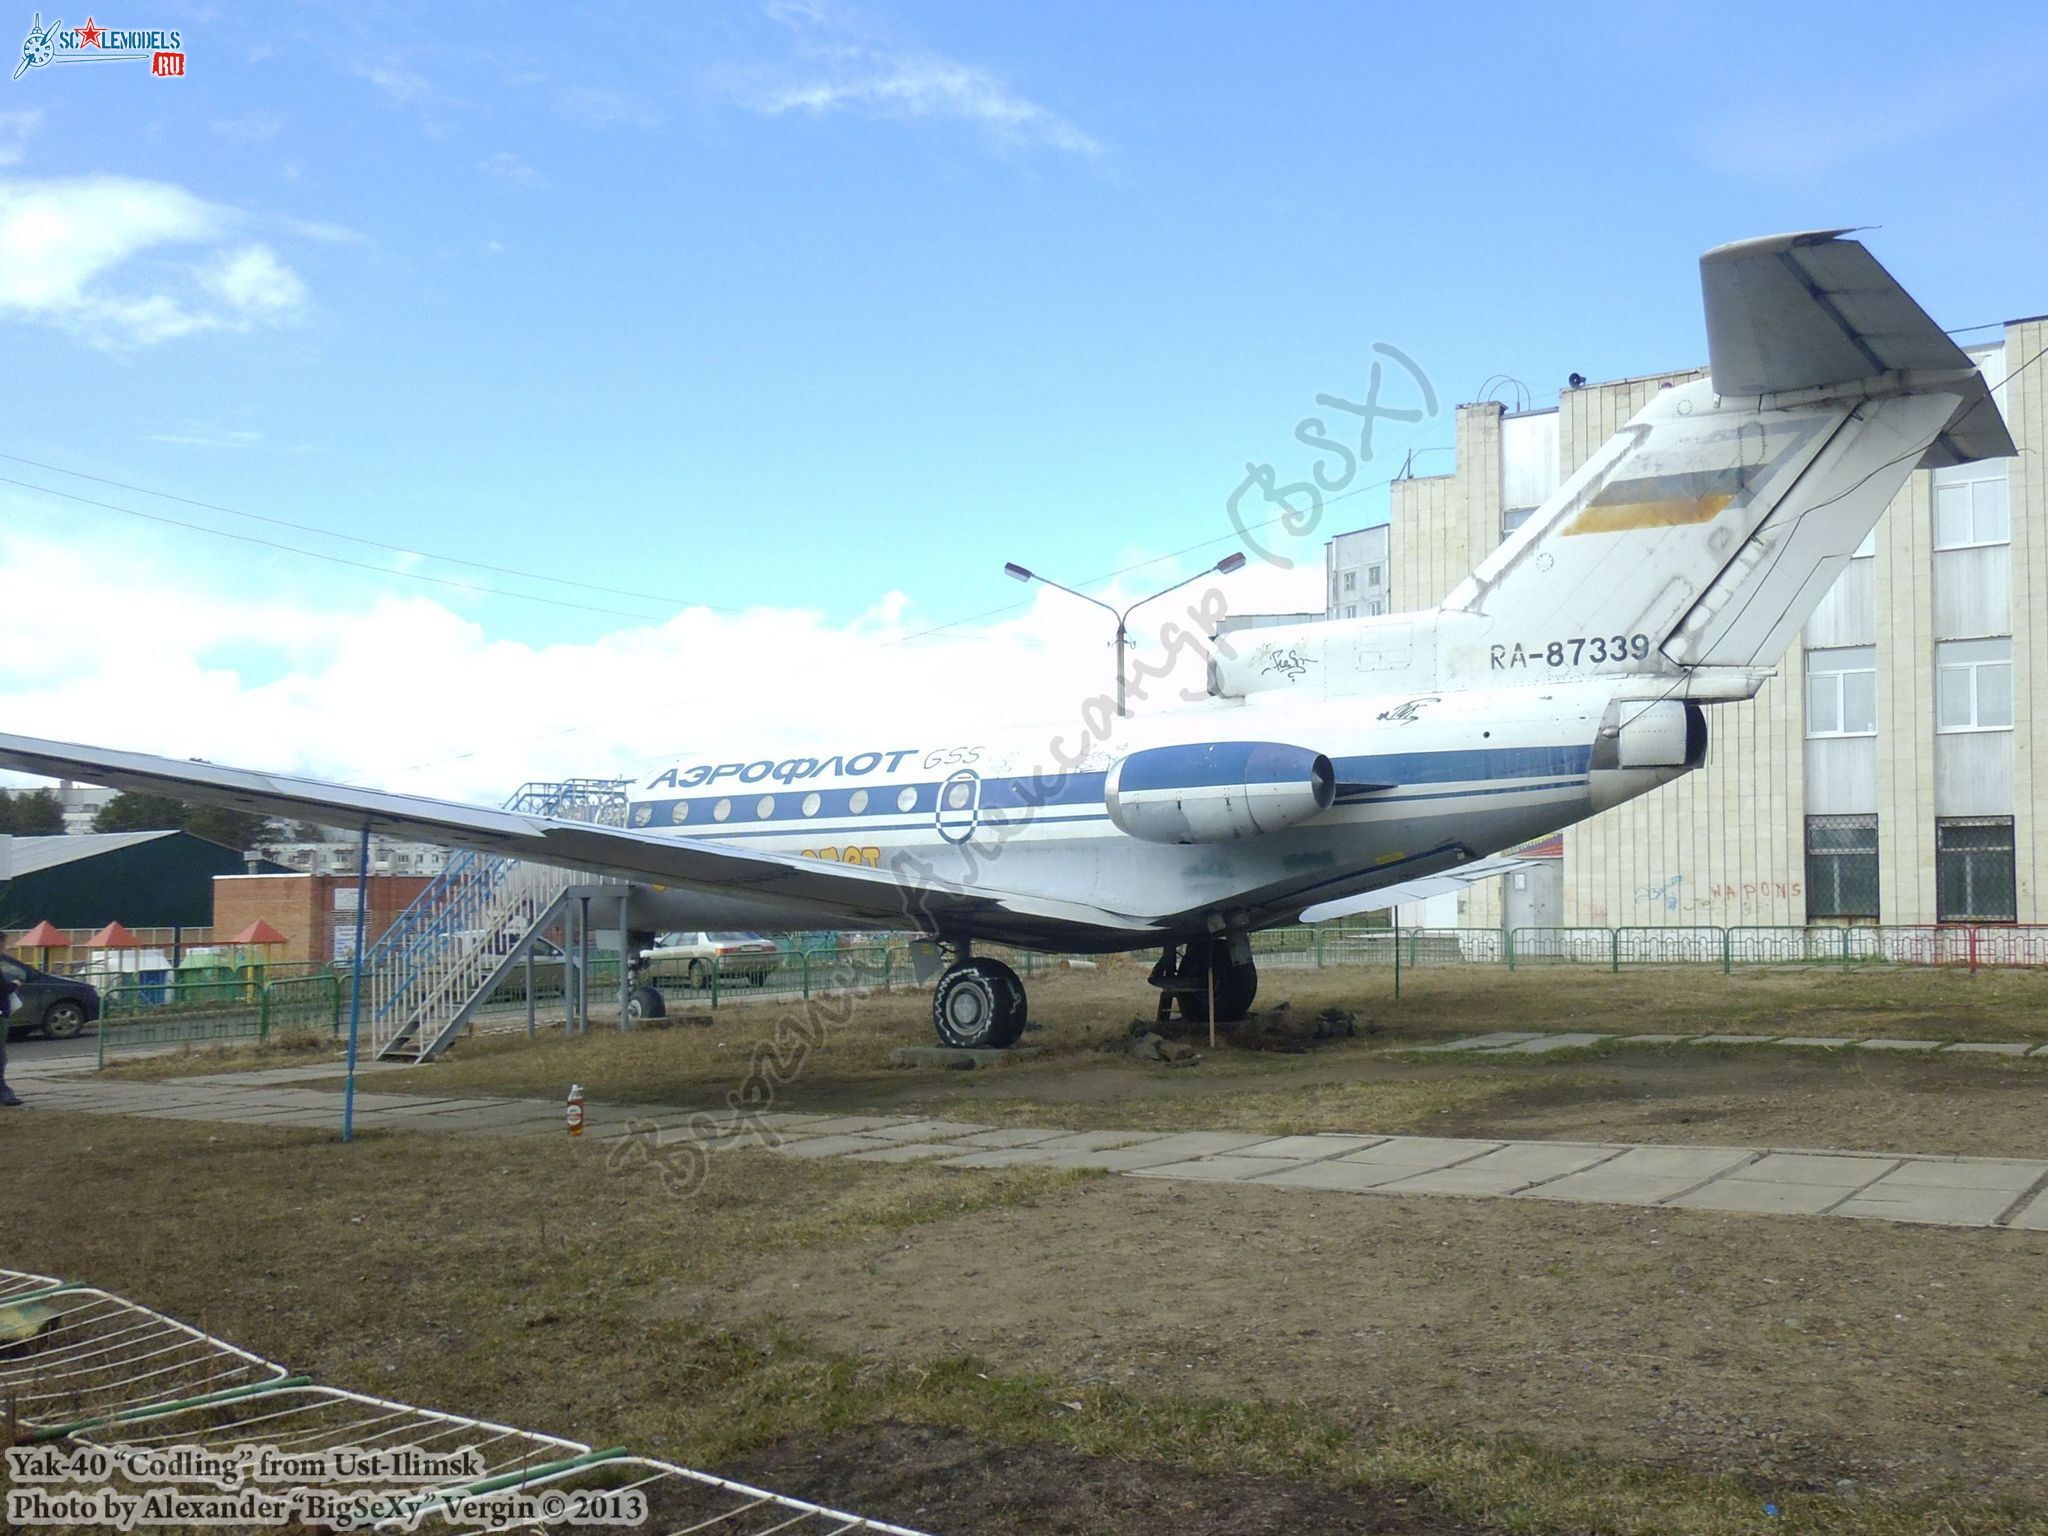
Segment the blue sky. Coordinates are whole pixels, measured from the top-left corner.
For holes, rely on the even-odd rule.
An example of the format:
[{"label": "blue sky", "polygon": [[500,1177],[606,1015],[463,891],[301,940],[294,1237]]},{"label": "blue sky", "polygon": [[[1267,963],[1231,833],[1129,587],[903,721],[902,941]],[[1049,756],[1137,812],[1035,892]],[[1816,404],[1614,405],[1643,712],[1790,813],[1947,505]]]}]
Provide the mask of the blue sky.
[{"label": "blue sky", "polygon": [[[165,81],[134,65],[52,66],[0,85],[0,452],[375,540],[652,595],[633,599],[408,559],[0,463],[0,475],[425,574],[588,602],[598,614],[510,601],[274,554],[0,485],[18,575],[47,552],[135,560],[205,601],[297,603],[329,620],[415,597],[446,606],[476,646],[589,647],[689,602],[809,613],[823,629],[886,621],[906,631],[1019,603],[1008,558],[1073,582],[1198,545],[1126,579],[1132,596],[1230,550],[1225,499],[1255,461],[1297,480],[1312,457],[1291,435],[1320,392],[1362,398],[1374,342],[1393,342],[1424,366],[1446,408],[1506,373],[1546,405],[1568,371],[1609,378],[1701,361],[1695,257],[1716,242],[1788,228],[1877,224],[1869,244],[1945,325],[2046,310],[2048,16],[2033,7],[1498,7],[709,4],[685,7],[152,7],[97,14],[99,23],[182,29],[188,75]],[[193,666],[247,687],[331,678],[338,638],[293,650],[233,625],[189,645]],[[0,646],[0,704],[51,676],[57,636],[26,642]],[[1380,427],[1362,485],[1394,471],[1406,446],[1449,442],[1449,410],[1412,428]],[[1385,512],[1375,491],[1340,502],[1297,552]],[[1415,404],[1405,379],[1389,377],[1383,400]]]}]

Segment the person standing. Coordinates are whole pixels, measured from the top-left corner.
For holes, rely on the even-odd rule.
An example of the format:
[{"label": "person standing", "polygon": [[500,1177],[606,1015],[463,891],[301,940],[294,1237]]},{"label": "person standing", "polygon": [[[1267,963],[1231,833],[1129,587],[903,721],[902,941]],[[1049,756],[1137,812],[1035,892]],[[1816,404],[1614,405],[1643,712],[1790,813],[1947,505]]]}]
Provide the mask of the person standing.
[{"label": "person standing", "polygon": [[[0,1107],[18,1107],[23,1101],[5,1084],[6,1054],[7,1022],[16,1007],[18,988],[13,979],[0,968]],[[4,953],[6,945],[6,934],[0,931],[0,953]]]}]

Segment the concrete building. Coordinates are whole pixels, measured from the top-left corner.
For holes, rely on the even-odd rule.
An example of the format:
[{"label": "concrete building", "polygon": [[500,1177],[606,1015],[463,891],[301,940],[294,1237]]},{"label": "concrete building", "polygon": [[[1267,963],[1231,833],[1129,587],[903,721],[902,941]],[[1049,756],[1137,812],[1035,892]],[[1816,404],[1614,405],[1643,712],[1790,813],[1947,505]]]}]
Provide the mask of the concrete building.
[{"label": "concrete building", "polygon": [[[1470,926],[1791,925],[1846,922],[1898,924],[2048,922],[2048,476],[2048,367],[2034,366],[1994,391],[2020,452],[2017,458],[1914,473],[1755,701],[1709,709],[1710,757],[1705,769],[1566,832],[1556,858],[1461,898],[1460,921]],[[1455,471],[1396,483],[1392,490],[1391,585],[1405,608],[1432,606],[1662,386],[1701,376],[1698,370],[1566,389],[1555,410],[1511,413],[1491,401],[1459,408]],[[2048,345],[2048,316],[2009,323],[2001,339],[1967,349],[1994,386]]]},{"label": "concrete building", "polygon": [[1327,597],[1324,617],[1332,619],[1364,617],[1392,612],[1391,585],[1390,526],[1382,524],[1335,535],[1327,544],[1325,554]]},{"label": "concrete building", "polygon": [[[260,851],[268,858],[290,868],[317,874],[354,875],[360,847],[356,835],[337,835],[316,841],[301,840],[266,842]],[[370,847],[370,867],[372,874],[435,875],[444,870],[452,850],[434,844],[389,838],[373,834]]]}]

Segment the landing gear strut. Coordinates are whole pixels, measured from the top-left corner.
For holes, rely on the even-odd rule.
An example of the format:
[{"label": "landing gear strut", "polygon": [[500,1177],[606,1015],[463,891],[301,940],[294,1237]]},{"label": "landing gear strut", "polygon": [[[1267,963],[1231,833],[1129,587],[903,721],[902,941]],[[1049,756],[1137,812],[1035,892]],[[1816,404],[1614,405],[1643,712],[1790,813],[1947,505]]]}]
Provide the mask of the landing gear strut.
[{"label": "landing gear strut", "polygon": [[1028,1015],[1023,982],[1010,967],[994,959],[970,957],[963,944],[957,961],[940,975],[933,993],[933,1022],[940,1042],[951,1047],[999,1049],[1012,1046],[1022,1034]]},{"label": "landing gear strut", "polygon": [[1182,948],[1169,945],[1151,974],[1151,984],[1161,989],[1160,1014],[1162,1021],[1170,1004],[1177,1004],[1182,1020],[1189,1023],[1209,1024],[1212,974],[1216,1023],[1235,1023],[1248,1016],[1257,992],[1256,964],[1247,951],[1240,960],[1231,958],[1232,941],[1227,938],[1194,940]]}]

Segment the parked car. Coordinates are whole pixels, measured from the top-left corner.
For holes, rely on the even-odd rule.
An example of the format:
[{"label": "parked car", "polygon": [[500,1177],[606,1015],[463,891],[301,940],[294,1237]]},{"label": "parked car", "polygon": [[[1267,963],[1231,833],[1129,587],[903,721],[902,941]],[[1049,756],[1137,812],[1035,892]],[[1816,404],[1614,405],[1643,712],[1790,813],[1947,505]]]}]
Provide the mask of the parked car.
[{"label": "parked car", "polygon": [[100,1017],[100,993],[88,983],[48,973],[9,956],[0,956],[0,971],[19,988],[19,1005],[7,1021],[8,1035],[37,1029],[51,1038],[73,1038]]},{"label": "parked car", "polygon": [[715,975],[723,981],[745,980],[751,986],[761,986],[782,959],[777,944],[756,933],[687,931],[659,934],[655,946],[641,952],[644,979],[683,977],[694,988],[709,989]]}]

